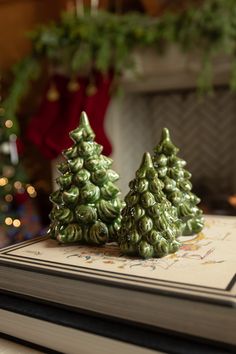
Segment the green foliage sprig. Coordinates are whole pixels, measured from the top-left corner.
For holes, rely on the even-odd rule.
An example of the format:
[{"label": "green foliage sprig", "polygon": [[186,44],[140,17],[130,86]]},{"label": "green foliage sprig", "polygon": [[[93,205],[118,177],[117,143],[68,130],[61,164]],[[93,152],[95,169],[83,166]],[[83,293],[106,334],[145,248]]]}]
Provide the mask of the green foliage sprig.
[{"label": "green foliage sprig", "polygon": [[[221,53],[235,57],[236,49],[236,0],[206,0],[201,7],[191,7],[181,13],[166,14],[159,18],[153,18],[140,14],[134,14],[116,15],[111,13],[101,12],[94,16],[88,14],[78,17],[68,12],[62,16],[59,22],[41,26],[30,34],[32,42],[32,54],[20,63],[15,74],[15,79],[10,89],[7,101],[7,114],[13,115],[22,96],[26,91],[28,83],[35,71],[37,71],[45,60],[54,67],[62,67],[64,71],[70,75],[93,68],[105,72],[112,66],[117,74],[121,73],[125,69],[134,65],[132,58],[132,51],[136,48],[155,48],[158,54],[162,54],[169,45],[175,44],[185,52],[194,52],[202,58],[202,69],[199,73],[198,85],[201,92],[207,92],[211,89],[212,81],[212,71],[211,64],[214,56]],[[236,89],[236,58],[232,62],[231,88]]]},{"label": "green foliage sprig", "polygon": [[27,94],[30,84],[31,80],[35,79],[39,76],[40,70],[40,65],[38,59],[33,56],[28,56],[21,61],[16,65],[14,66],[13,71],[15,78],[9,94],[5,100],[4,99],[3,106],[5,111],[5,115],[6,119],[10,119],[14,122],[12,128],[5,130],[5,135],[9,137],[12,134],[18,134],[19,130],[19,126],[18,122],[16,118],[16,112],[18,108],[20,102],[23,97]]}]

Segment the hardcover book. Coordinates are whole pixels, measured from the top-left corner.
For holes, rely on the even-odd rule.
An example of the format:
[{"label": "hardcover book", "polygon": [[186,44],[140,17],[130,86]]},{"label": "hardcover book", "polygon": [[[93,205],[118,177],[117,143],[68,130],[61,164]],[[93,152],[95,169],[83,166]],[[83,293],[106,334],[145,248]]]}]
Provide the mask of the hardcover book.
[{"label": "hardcover book", "polygon": [[[169,337],[147,331],[126,325],[117,323],[113,321],[95,317],[51,306],[22,299],[7,294],[0,294],[0,300],[1,304],[0,309],[0,339],[1,333],[22,340],[35,346],[40,346],[40,353],[52,353],[46,349],[53,350],[54,354],[58,353],[74,354],[81,353],[92,354],[97,353],[110,354],[116,348],[117,353],[128,354],[150,354],[159,353],[159,347],[163,347],[163,342],[169,343],[163,348],[169,350],[171,341]],[[181,343],[185,350],[190,348],[192,343],[190,341],[186,343],[182,341]],[[199,345],[199,350],[204,349],[204,345]],[[26,353],[23,350],[16,353],[20,353]],[[220,351],[215,354],[222,354]],[[144,335],[146,339],[142,339]],[[3,353],[6,354],[11,352]]]},{"label": "hardcover book", "polygon": [[111,354],[115,349],[115,353],[130,354],[155,354],[159,353],[186,354],[192,353],[211,354],[224,354],[235,353],[234,348],[223,343],[206,341],[201,341],[197,338],[188,336],[181,336],[176,333],[154,329],[143,326],[138,326],[134,323],[129,323],[126,321],[108,318],[101,316],[94,316],[60,307],[34,301],[7,294],[0,294],[0,339],[2,334],[22,340],[28,345],[33,346],[41,351],[39,352],[52,354],[50,350],[55,350],[60,353],[73,354],[81,353],[92,354],[96,353]]},{"label": "hardcover book", "polygon": [[181,238],[182,246],[178,252],[159,259],[141,260],[137,258],[124,257],[115,243],[94,247],[79,245],[58,245],[55,241],[45,237],[35,239],[0,250],[0,291],[9,292],[17,295],[61,305],[70,309],[124,320],[144,326],[163,329],[209,339],[236,346],[235,330],[236,326],[235,298],[236,290],[235,280],[236,258],[236,217],[206,216],[205,228],[198,235]]}]

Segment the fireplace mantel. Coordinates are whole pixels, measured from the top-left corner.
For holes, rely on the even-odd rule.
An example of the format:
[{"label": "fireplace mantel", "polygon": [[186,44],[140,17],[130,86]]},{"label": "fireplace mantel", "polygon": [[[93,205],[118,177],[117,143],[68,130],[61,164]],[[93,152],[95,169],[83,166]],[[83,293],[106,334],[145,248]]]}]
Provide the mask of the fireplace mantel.
[{"label": "fireplace mantel", "polygon": [[[152,92],[173,90],[192,89],[196,88],[197,82],[201,68],[201,58],[194,53],[182,53],[176,46],[171,46],[162,57],[153,50],[144,50],[146,51],[137,50],[134,54],[135,72],[130,70],[125,71],[122,80],[122,85],[126,92]],[[215,58],[213,62],[213,84],[217,86],[222,85],[227,85],[229,82],[231,62],[230,58],[223,55]]]}]

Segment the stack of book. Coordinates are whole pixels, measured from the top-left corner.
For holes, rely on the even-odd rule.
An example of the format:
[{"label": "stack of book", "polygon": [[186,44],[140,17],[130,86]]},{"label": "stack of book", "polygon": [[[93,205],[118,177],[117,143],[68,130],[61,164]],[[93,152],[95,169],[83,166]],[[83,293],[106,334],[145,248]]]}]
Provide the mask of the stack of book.
[{"label": "stack of book", "polygon": [[236,345],[236,317],[235,302],[236,286],[235,282],[236,256],[236,217],[207,216],[203,231],[197,235],[181,238],[182,246],[178,252],[159,259],[142,260],[122,256],[117,245],[113,243],[97,247],[91,247],[79,245],[59,245],[48,237],[38,238],[0,250],[0,332],[54,350],[65,353],[108,353],[114,352],[146,354],[155,352],[180,353],[192,353],[194,347],[195,353],[225,353],[234,352]]}]

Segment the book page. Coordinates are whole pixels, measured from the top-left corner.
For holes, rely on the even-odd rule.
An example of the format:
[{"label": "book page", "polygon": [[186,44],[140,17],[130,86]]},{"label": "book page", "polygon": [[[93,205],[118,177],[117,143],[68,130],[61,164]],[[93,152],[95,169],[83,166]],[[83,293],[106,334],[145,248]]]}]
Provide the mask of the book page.
[{"label": "book page", "polygon": [[49,239],[39,240],[35,240],[11,247],[7,251],[3,251],[2,256],[20,262],[26,262],[31,267],[45,266],[60,271],[65,270],[79,273],[85,270],[95,270],[98,272],[118,274],[126,276],[144,277],[146,279],[172,282],[225,290],[233,286],[233,280],[235,275],[236,265],[236,217],[230,217],[206,216],[204,229],[200,234],[189,237],[180,237],[182,245],[178,252],[159,259],[152,259],[144,260],[137,258],[130,258],[122,255],[117,244],[113,243],[98,247],[78,245],[59,245],[56,241]]}]

